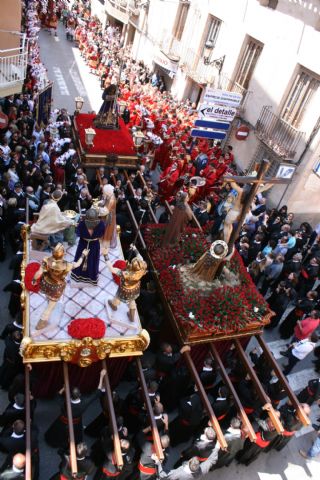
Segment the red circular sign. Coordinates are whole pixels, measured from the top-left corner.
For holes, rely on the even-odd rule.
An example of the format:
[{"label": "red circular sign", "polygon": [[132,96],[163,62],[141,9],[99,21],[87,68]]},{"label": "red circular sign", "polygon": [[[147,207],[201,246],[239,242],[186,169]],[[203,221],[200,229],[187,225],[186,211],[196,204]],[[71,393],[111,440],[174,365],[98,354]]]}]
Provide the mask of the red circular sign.
[{"label": "red circular sign", "polygon": [[241,125],[236,131],[235,135],[236,139],[241,141],[246,140],[248,136],[250,131],[249,127],[245,125]]},{"label": "red circular sign", "polygon": [[5,129],[7,127],[8,123],[8,116],[6,115],[2,112],[0,112],[0,129]]}]

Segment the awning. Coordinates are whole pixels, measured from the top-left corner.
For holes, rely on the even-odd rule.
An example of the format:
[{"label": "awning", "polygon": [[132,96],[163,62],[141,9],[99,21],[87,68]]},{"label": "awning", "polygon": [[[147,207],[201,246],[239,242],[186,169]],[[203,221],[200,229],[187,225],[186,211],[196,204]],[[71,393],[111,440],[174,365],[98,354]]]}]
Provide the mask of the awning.
[{"label": "awning", "polygon": [[178,61],[174,61],[172,60],[160,50],[159,50],[155,53],[154,58],[154,62],[167,71],[170,76],[176,73],[178,68]]}]

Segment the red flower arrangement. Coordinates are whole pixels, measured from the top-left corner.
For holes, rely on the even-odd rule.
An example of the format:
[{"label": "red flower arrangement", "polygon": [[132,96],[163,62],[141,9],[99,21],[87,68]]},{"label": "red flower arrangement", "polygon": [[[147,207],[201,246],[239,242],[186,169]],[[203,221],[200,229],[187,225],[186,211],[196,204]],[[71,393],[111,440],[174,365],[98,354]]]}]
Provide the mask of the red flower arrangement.
[{"label": "red flower arrangement", "polygon": [[25,272],[25,276],[24,280],[25,286],[28,291],[38,293],[40,289],[40,277],[37,281],[33,286],[32,281],[32,280],[35,274],[39,269],[41,265],[37,262],[30,262],[27,266]]},{"label": "red flower arrangement", "polygon": [[88,337],[95,339],[99,339],[105,337],[106,327],[104,321],[98,318],[80,318],[72,321],[68,326],[68,333],[72,338],[81,339]]},{"label": "red flower arrangement", "polygon": [[174,315],[179,324],[189,333],[198,332],[217,334],[225,334],[250,328],[250,324],[263,324],[262,319],[268,312],[268,304],[256,289],[239,255],[236,251],[229,264],[229,269],[240,276],[241,284],[235,287],[227,286],[215,289],[210,294],[203,295],[199,289],[196,296],[193,289],[188,289],[182,283],[179,271],[174,267],[180,264],[195,263],[205,251],[209,249],[210,244],[206,239],[206,233],[189,227],[181,237],[178,246],[161,248],[161,240],[164,230],[160,225],[148,225],[144,230],[144,238],[150,255],[158,274],[162,288]]}]

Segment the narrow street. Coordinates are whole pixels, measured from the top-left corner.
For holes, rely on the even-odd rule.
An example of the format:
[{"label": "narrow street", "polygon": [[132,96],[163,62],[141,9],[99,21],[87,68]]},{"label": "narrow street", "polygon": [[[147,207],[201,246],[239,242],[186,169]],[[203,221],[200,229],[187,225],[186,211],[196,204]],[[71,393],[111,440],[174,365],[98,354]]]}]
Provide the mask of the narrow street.
[{"label": "narrow street", "polygon": [[83,112],[93,111],[98,111],[102,102],[102,93],[98,76],[93,75],[81,56],[78,48],[71,42],[66,39],[65,29],[61,22],[59,23],[58,30],[58,36],[56,37],[51,33],[46,30],[42,29],[40,33],[39,40],[41,51],[41,58],[48,71],[48,78],[54,83],[53,88],[53,104],[54,108],[66,108],[71,115],[75,111],[75,97],[80,96],[84,99]]},{"label": "narrow street", "polygon": [[[41,57],[48,70],[48,78],[54,82],[53,95],[53,102],[54,108],[65,108],[72,114],[75,108],[74,98],[81,95],[84,100],[83,112],[99,110],[102,101],[100,83],[98,77],[90,73],[90,69],[83,60],[78,49],[73,43],[66,40],[64,27],[60,22],[57,37],[44,30],[40,32]],[[237,465],[235,461],[231,466],[209,474],[206,478],[211,479],[236,480],[307,480],[319,478],[320,461],[306,461],[298,454],[299,448],[308,449],[315,435],[313,428],[309,427],[302,430],[297,437],[293,439],[283,451],[279,452],[273,451],[267,454],[262,453],[254,463],[248,467]],[[43,436],[45,431],[59,412],[59,403],[55,400],[40,400],[37,404],[35,416],[35,424],[39,427],[40,465],[40,480],[48,480],[57,470],[60,459],[56,452],[45,444]],[[301,362],[288,377],[293,390],[298,391],[304,387],[309,379],[316,377],[313,367],[310,357]],[[278,340],[277,331],[267,331],[265,338],[278,361],[283,364],[285,360],[279,354],[285,342]],[[9,299],[9,294],[2,294],[0,306],[2,310],[1,327],[10,321],[6,306]],[[0,273],[4,286],[11,278],[11,273],[8,269],[10,253],[8,251],[8,260],[0,264]],[[99,412],[99,404],[96,400],[84,415],[84,424],[87,425]],[[7,404],[7,392],[0,390],[0,405],[3,410]],[[317,406],[313,408],[313,420],[320,415],[320,410]],[[177,455],[172,454],[169,467],[176,461]],[[128,383],[119,392],[126,394],[128,389]],[[0,461],[4,460],[4,454],[0,453]],[[92,439],[84,438],[91,445]],[[94,477],[89,475],[88,480]]]}]

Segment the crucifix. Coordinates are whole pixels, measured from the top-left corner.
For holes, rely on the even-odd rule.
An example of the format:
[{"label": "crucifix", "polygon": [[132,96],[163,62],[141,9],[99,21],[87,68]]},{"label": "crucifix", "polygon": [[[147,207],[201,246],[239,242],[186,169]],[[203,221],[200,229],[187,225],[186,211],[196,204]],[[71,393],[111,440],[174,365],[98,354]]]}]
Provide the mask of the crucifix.
[{"label": "crucifix", "polygon": [[[210,256],[210,251],[206,252],[196,263],[193,268],[192,274],[197,276],[202,280],[211,281],[220,276],[224,266],[224,262],[229,261],[233,252],[235,242],[238,237],[246,216],[260,188],[260,192],[265,191],[276,184],[286,184],[290,183],[290,179],[274,178],[265,178],[265,174],[270,164],[269,160],[263,160],[259,168],[256,176],[229,176],[223,177],[224,181],[234,183],[233,187],[237,192],[237,196],[234,202],[233,206],[227,214],[224,223],[224,241],[220,241],[220,249],[224,245],[227,252],[222,257],[219,252]],[[245,191],[245,189],[240,187],[239,184],[251,184],[249,191]],[[208,263],[212,264],[210,279],[208,276]],[[233,226],[236,222],[236,227]]]},{"label": "crucifix", "polygon": [[286,184],[290,183],[291,179],[273,178],[265,178],[265,174],[271,163],[267,160],[263,160],[258,170],[257,176],[233,176],[223,177],[224,181],[233,182],[237,184],[251,184],[251,187],[247,193],[239,187],[237,188],[238,196],[238,204],[241,209],[237,217],[232,223],[237,223],[236,227],[233,227],[227,240],[229,255],[234,248],[234,244],[238,237],[246,216],[249,211],[260,186],[263,184],[265,186],[261,189],[260,187],[260,192],[264,191],[276,184]]}]

